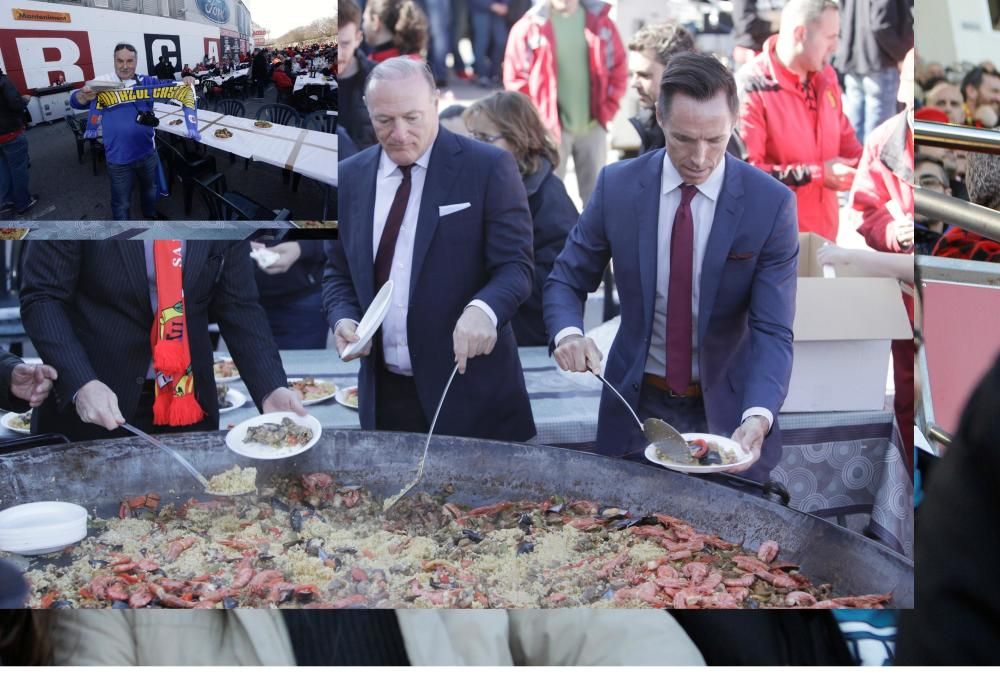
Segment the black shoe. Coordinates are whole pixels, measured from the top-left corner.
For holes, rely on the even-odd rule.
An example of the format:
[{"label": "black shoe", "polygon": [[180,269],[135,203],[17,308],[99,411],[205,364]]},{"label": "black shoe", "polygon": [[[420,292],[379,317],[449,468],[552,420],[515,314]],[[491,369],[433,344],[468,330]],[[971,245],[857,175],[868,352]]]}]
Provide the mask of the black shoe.
[{"label": "black shoe", "polygon": [[36,194],[31,196],[31,200],[28,205],[23,209],[17,211],[17,215],[22,215],[26,213],[36,206],[39,200],[39,195]]}]

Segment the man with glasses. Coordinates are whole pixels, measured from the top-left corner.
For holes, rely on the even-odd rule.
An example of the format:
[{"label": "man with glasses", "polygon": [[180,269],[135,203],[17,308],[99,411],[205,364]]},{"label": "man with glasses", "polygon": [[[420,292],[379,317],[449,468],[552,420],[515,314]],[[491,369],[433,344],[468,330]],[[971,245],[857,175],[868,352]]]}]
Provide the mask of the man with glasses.
[{"label": "man with glasses", "polygon": [[[931,157],[919,154],[914,161],[915,178],[916,184],[920,187],[948,195],[952,195],[946,170],[941,162]],[[914,253],[922,255],[931,255],[938,241],[950,226],[939,220],[933,220],[922,214],[914,213]]]},{"label": "man with glasses", "polygon": [[[111,181],[111,203],[112,215],[115,220],[128,220],[130,216],[131,195],[135,177],[138,177],[143,218],[150,219],[156,218],[155,204],[157,196],[156,173],[158,164],[154,141],[155,126],[159,123],[153,114],[153,101],[148,100],[103,109],[102,126],[108,173]],[[163,80],[147,75],[136,75],[137,51],[131,44],[121,43],[114,47],[115,73],[96,78],[116,83],[122,88],[131,88],[137,85],[152,86],[172,83],[172,80]],[[89,86],[85,86],[70,96],[70,105],[77,110],[87,110],[98,93]],[[194,85],[196,81],[193,77],[184,77],[183,82]]]}]

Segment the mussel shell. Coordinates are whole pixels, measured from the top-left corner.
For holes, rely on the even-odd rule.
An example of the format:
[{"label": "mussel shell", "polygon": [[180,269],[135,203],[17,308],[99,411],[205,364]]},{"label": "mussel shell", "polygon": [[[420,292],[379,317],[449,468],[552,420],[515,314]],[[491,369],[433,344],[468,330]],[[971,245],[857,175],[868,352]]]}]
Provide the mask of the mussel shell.
[{"label": "mussel shell", "polygon": [[482,542],[485,538],[482,534],[470,529],[463,529],[462,532],[463,537],[467,538],[474,543],[478,543]]},{"label": "mussel shell", "polygon": [[518,555],[530,553],[534,551],[534,546],[533,542],[527,541],[522,541],[517,548],[517,553]]}]

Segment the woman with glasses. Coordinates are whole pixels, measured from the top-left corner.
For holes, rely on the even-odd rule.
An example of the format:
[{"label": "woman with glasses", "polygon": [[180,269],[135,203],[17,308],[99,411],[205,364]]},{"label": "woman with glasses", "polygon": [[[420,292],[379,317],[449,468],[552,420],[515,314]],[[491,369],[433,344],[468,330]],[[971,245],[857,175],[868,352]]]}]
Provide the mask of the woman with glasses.
[{"label": "woman with glasses", "polygon": [[549,341],[544,325],[542,309],[542,289],[555,261],[579,215],[562,182],[553,172],[560,163],[557,146],[544,127],[537,110],[529,98],[520,92],[501,91],[473,103],[462,115],[470,135],[477,140],[495,145],[511,153],[517,162],[527,194],[534,227],[534,256],[535,274],[532,294],[511,321],[519,346],[547,345]]}]

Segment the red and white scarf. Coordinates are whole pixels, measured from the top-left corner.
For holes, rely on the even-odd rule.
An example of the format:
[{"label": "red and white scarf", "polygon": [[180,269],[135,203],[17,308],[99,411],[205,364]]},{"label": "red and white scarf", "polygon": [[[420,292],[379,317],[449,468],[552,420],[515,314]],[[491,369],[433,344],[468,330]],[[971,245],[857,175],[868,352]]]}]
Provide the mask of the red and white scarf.
[{"label": "red and white scarf", "polygon": [[205,418],[205,413],[196,400],[187,328],[183,289],[182,241],[177,240],[156,240],[153,245],[153,254],[158,303],[151,332],[151,340],[156,387],[156,396],[153,410],[155,425],[183,426],[197,423]]}]

